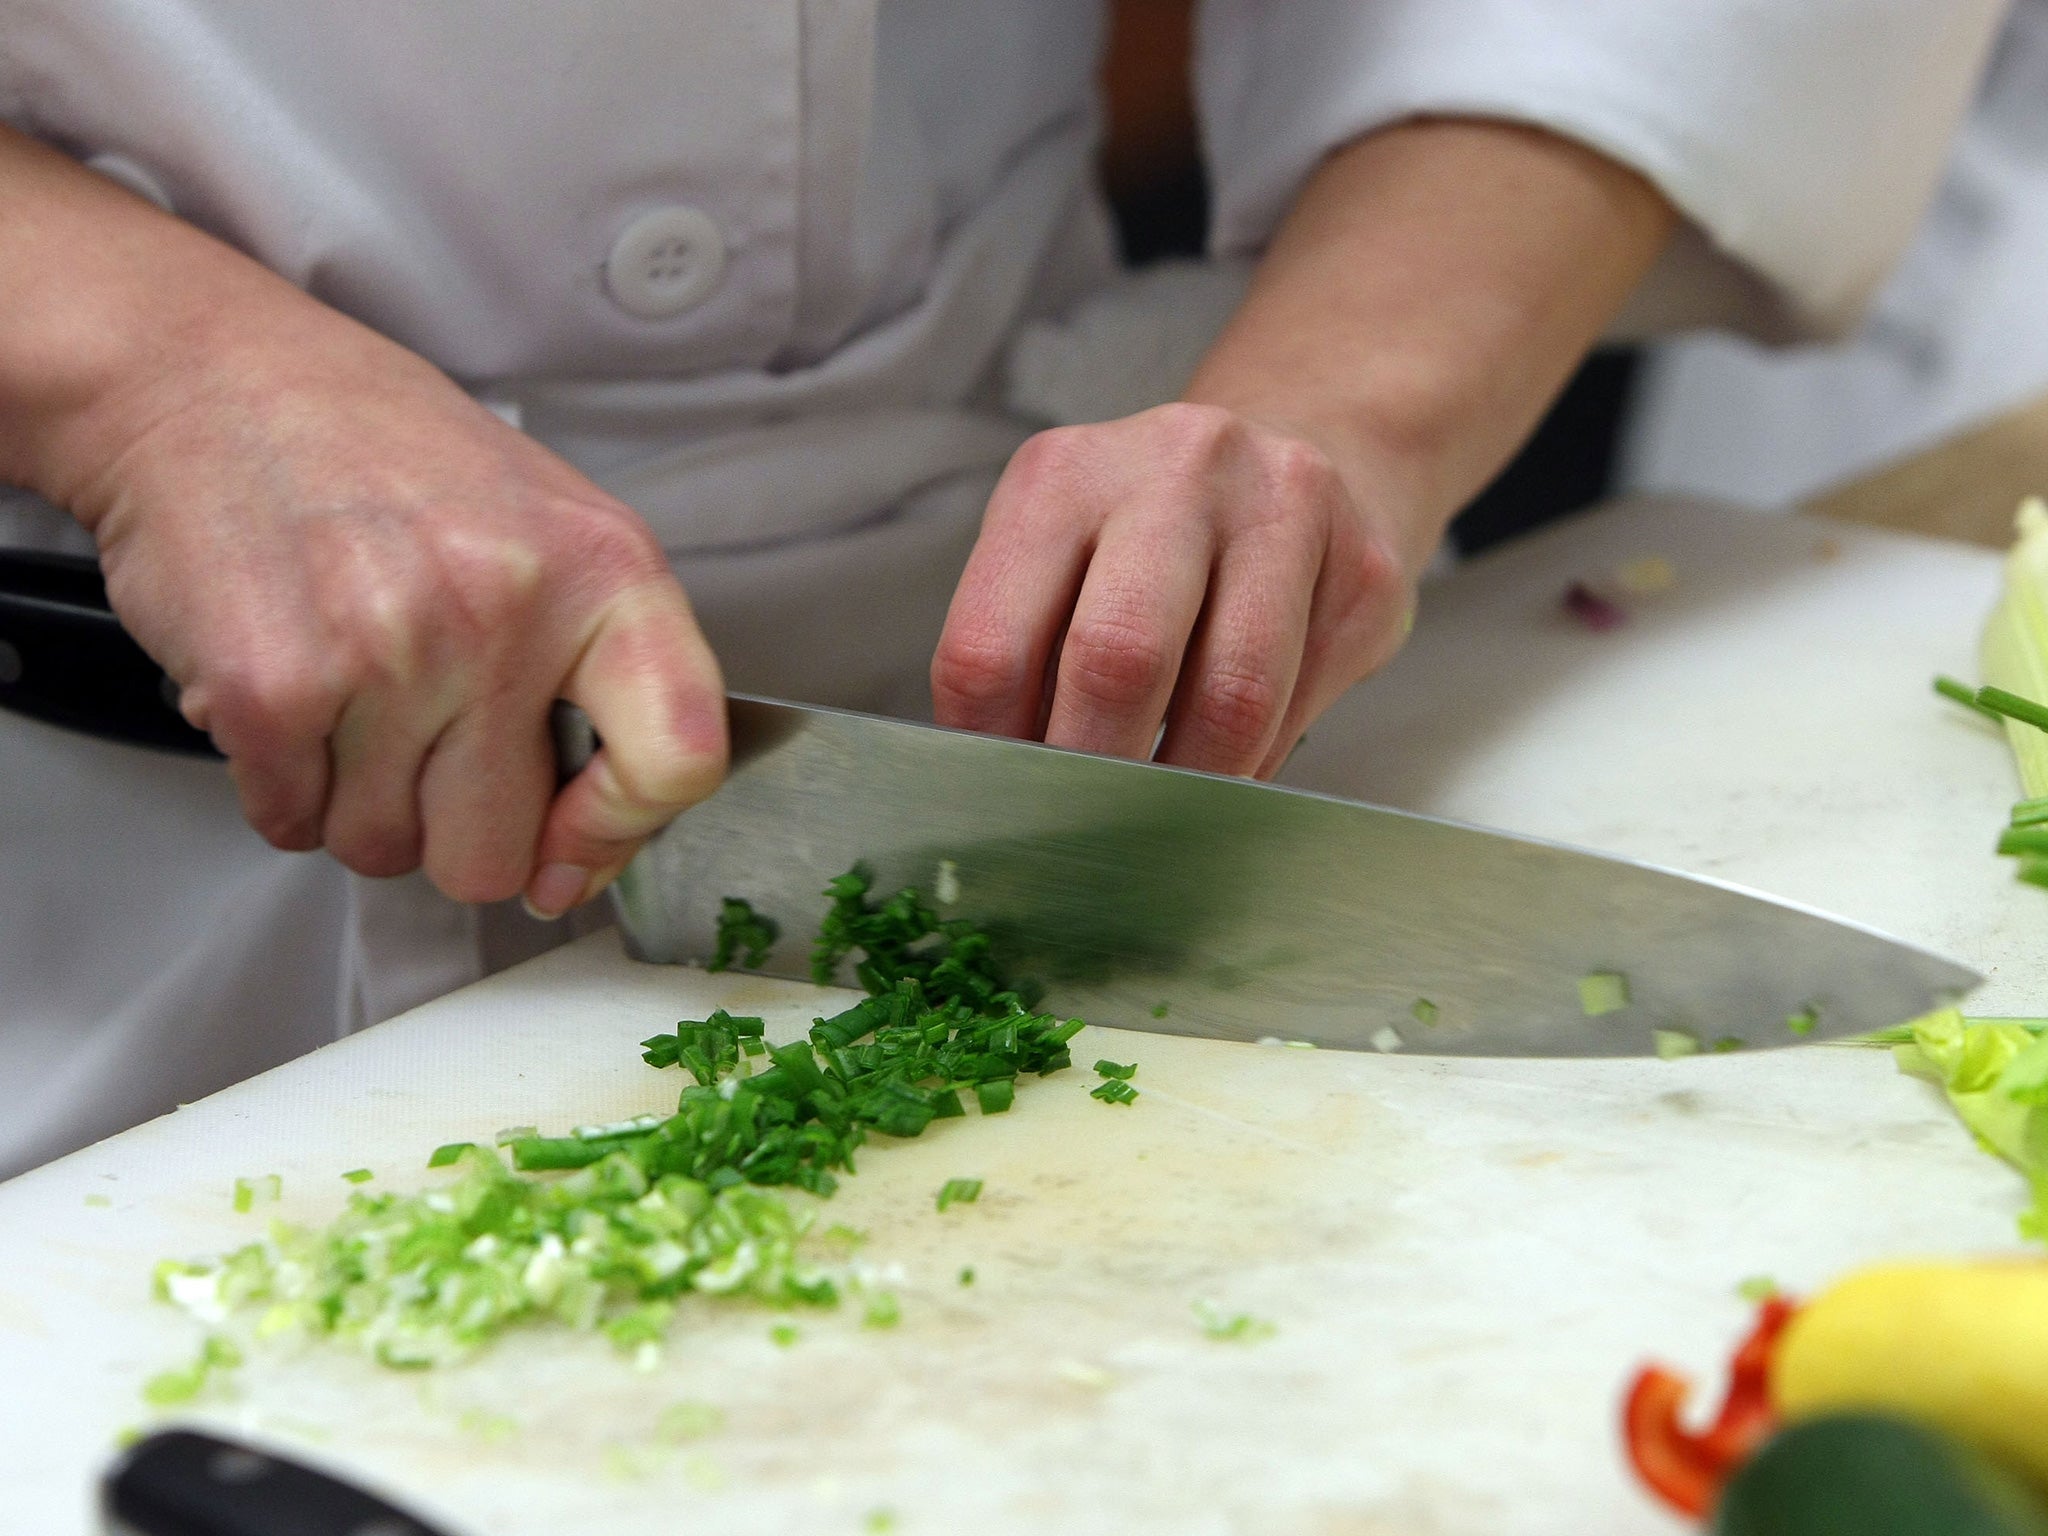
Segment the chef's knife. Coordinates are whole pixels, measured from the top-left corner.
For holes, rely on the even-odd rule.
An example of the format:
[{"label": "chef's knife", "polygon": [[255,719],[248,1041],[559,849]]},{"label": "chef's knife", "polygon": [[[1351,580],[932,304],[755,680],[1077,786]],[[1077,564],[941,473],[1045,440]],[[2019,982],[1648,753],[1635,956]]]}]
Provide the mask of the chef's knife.
[{"label": "chef's knife", "polygon": [[[989,926],[1007,966],[1053,1009],[1106,1024],[1232,1039],[1280,1038],[1333,1047],[1488,1055],[1643,1055],[1659,1047],[1768,1046],[1857,1034],[1897,1023],[1967,991],[1981,979],[1964,967],[1861,926],[1726,884],[1544,842],[1295,790],[824,709],[733,697],[733,771],[726,785],[648,844],[614,891],[628,949],[640,959],[674,963],[711,955],[722,897],[744,897],[784,930],[763,970],[803,978],[826,881],[862,862],[882,892],[915,885],[942,913]],[[30,697],[46,718],[135,741],[151,707],[168,714],[154,664],[128,641],[133,682],[106,703],[92,696]],[[94,621],[51,596],[47,581],[27,605],[0,592],[0,643],[27,653],[19,622]],[[572,768],[590,749],[565,715],[564,764]],[[0,696],[12,708],[35,680],[29,667]],[[102,601],[96,624],[120,636]]]},{"label": "chef's knife", "polygon": [[102,1536],[446,1536],[445,1532],[343,1479],[282,1455],[193,1430],[171,1429],[148,1436],[126,1451],[102,1479],[100,1500]]}]

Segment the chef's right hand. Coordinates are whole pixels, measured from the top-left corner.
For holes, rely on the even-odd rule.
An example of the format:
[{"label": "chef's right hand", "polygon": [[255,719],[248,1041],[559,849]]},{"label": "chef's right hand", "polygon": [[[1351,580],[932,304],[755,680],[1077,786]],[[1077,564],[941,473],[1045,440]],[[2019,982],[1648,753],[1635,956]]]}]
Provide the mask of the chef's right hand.
[{"label": "chef's right hand", "polygon": [[[0,143],[0,205],[18,191],[56,222],[98,216],[99,244],[67,267],[35,263],[36,221],[0,233],[0,296],[20,272],[48,274],[0,300],[0,331],[43,304],[83,312],[84,366],[59,367],[40,390],[19,351],[62,341],[27,322],[0,354],[0,471],[67,507],[96,535],[116,612],[181,688],[181,711],[225,753],[249,823],[280,849],[325,848],[354,871],[383,877],[421,868],[452,898],[480,902],[520,894],[549,916],[598,893],[650,833],[717,786],[726,755],[720,671],[652,534],[634,512],[473,401],[431,365],[184,225],[162,215],[55,156],[17,139]],[[605,746],[558,792],[547,722],[557,696],[585,708]],[[124,296],[123,283],[154,293],[148,306]]]}]

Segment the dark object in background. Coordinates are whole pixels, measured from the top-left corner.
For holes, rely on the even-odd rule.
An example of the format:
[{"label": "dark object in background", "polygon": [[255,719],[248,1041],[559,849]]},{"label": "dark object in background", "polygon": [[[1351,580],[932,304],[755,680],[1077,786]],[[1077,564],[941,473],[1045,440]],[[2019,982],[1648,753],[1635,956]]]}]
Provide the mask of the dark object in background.
[{"label": "dark object in background", "polygon": [[173,1428],[138,1441],[107,1473],[101,1487],[102,1530],[110,1536],[445,1536],[444,1532],[353,1485],[295,1461],[207,1434]]},{"label": "dark object in background", "polygon": [[[1204,251],[1210,199],[1198,145],[1191,91],[1192,0],[1115,0],[1102,74],[1107,123],[1101,165],[1124,260],[1134,266],[1170,257],[1198,256]],[[1640,359],[1634,348],[1599,350],[1581,367],[1523,449],[1451,524],[1451,539],[1460,554],[1472,554],[1597,503],[1614,489],[1617,452]]]}]

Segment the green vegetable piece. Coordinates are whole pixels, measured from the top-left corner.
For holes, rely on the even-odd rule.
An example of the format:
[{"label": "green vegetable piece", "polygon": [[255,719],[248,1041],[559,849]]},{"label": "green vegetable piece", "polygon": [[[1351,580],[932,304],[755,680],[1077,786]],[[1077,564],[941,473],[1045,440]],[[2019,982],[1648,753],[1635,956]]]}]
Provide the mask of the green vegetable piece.
[{"label": "green vegetable piece", "polygon": [[950,1178],[942,1185],[936,1197],[936,1209],[941,1212],[956,1204],[975,1203],[983,1190],[983,1181],[977,1178]]},{"label": "green vegetable piece", "polygon": [[901,1309],[899,1301],[894,1293],[884,1290],[869,1293],[865,1302],[862,1326],[875,1329],[884,1329],[896,1327],[901,1322]]},{"label": "green vegetable piece", "polygon": [[655,1421],[655,1433],[658,1438],[671,1443],[684,1443],[717,1434],[725,1427],[725,1414],[714,1405],[699,1401],[683,1400],[672,1404],[662,1411]]},{"label": "green vegetable piece", "polygon": [[2002,856],[2015,856],[2048,854],[2048,824],[2032,824],[2024,827],[2010,827],[2001,833],[1995,845],[1995,852]]},{"label": "green vegetable piece", "polygon": [[778,1348],[788,1349],[801,1339],[801,1330],[793,1324],[780,1323],[771,1327],[768,1335],[771,1342]]},{"label": "green vegetable piece", "polygon": [[1981,709],[2048,731],[2048,709],[2037,702],[1994,686],[1986,686],[1978,689],[1974,697],[1975,702]]},{"label": "green vegetable piece", "polygon": [[887,1536],[898,1529],[898,1519],[894,1510],[884,1507],[878,1507],[867,1512],[863,1519],[863,1530],[871,1536]]},{"label": "green vegetable piece", "polygon": [[1440,1013],[1439,1006],[1428,998],[1417,998],[1410,1008],[1410,1014],[1417,1022],[1425,1026],[1433,1026],[1437,1023]]},{"label": "green vegetable piece", "polygon": [[965,1288],[973,1286],[976,1280],[976,1272],[974,1266],[962,1266],[958,1274],[957,1282],[960,1287]]},{"label": "green vegetable piece", "polygon": [[1809,1036],[1818,1025],[1819,1013],[1815,1005],[1809,1004],[1786,1016],[1785,1025],[1788,1032],[1797,1037]]},{"label": "green vegetable piece", "polygon": [[984,1115],[1006,1112],[1013,1106],[1015,1092],[1014,1079],[999,1079],[975,1085],[975,1092],[979,1108]]},{"label": "green vegetable piece", "polygon": [[2048,856],[2027,854],[2020,856],[2015,874],[2018,881],[2048,888]]},{"label": "green vegetable piece", "polygon": [[255,1204],[275,1202],[281,1198],[282,1182],[278,1174],[268,1174],[252,1178],[236,1177],[232,1187],[232,1208],[238,1213],[247,1213]]},{"label": "green vegetable piece", "polygon": [[357,1168],[343,1172],[339,1177],[352,1184],[359,1184],[371,1181],[375,1176],[373,1171],[368,1168]]},{"label": "green vegetable piece", "polygon": [[1090,1097],[1109,1104],[1132,1104],[1139,1095],[1139,1091],[1126,1081],[1113,1078],[1104,1081],[1091,1091]]},{"label": "green vegetable piece", "polygon": [[744,899],[725,897],[716,920],[714,952],[704,969],[711,972],[724,972],[737,961],[746,969],[757,970],[765,963],[780,933],[779,925],[774,920],[759,913]]},{"label": "green vegetable piece", "polygon": [[1981,715],[1995,720],[2000,718],[1999,712],[1980,702],[1976,690],[1954,678],[1938,674],[1933,681],[1934,692],[1968,708]]},{"label": "green vegetable piece", "polygon": [[1745,1048],[1746,1042],[1740,1037],[1730,1035],[1717,1038],[1713,1043],[1712,1052],[1719,1054],[1731,1053]]},{"label": "green vegetable piece", "polygon": [[1754,1305],[1760,1304],[1780,1294],[1780,1287],[1774,1279],[1768,1276],[1758,1275],[1744,1278],[1736,1287],[1736,1296],[1747,1303]]},{"label": "green vegetable piece", "polygon": [[1610,971],[1589,972],[1580,978],[1578,984],[1579,997],[1584,1017],[1593,1018],[1620,1011],[1629,1006],[1631,1000],[1629,983],[1625,975]]},{"label": "green vegetable piece", "polygon": [[111,1207],[112,1202],[110,1197],[104,1194],[93,1193],[83,1196],[83,1204],[89,1207],[104,1208]]},{"label": "green vegetable piece", "polygon": [[1273,1324],[1243,1312],[1224,1312],[1208,1301],[1197,1300],[1192,1307],[1204,1336],[1217,1341],[1245,1343],[1259,1342],[1272,1337],[1277,1331]]},{"label": "green vegetable piece", "polygon": [[2048,823],[2048,797],[2033,797],[2014,802],[2009,815],[2009,824],[2014,827],[2026,827]]},{"label": "green vegetable piece", "polygon": [[1123,1065],[1106,1058],[1097,1060],[1093,1069],[1104,1078],[1123,1080],[1127,1080],[1133,1077],[1137,1069],[1136,1064]]},{"label": "green vegetable piece", "polygon": [[1169,1015],[1169,1004],[1165,1001],[1161,1001],[1153,1006],[1150,1011],[1150,1016],[1156,1020],[1165,1020]]},{"label": "green vegetable piece", "polygon": [[1655,1054],[1661,1059],[1669,1061],[1697,1054],[1701,1051],[1701,1042],[1697,1036],[1687,1031],[1661,1028],[1653,1028],[1651,1032]]},{"label": "green vegetable piece", "polygon": [[476,1143],[464,1141],[444,1144],[436,1148],[430,1156],[427,1165],[430,1169],[446,1167],[454,1164],[475,1147]]}]

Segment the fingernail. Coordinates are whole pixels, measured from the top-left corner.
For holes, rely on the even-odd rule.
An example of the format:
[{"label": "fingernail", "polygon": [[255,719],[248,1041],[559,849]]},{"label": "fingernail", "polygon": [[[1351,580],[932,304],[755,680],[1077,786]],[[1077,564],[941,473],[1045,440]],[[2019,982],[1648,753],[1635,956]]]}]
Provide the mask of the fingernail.
[{"label": "fingernail", "polygon": [[555,863],[544,866],[533,878],[522,900],[528,913],[541,920],[552,920],[562,915],[580,899],[590,880],[590,873],[587,869],[567,863]]}]

